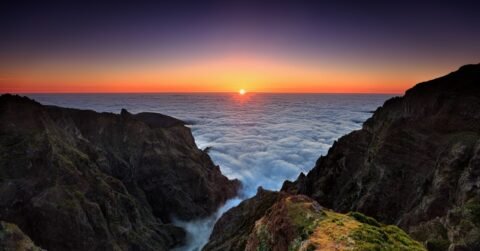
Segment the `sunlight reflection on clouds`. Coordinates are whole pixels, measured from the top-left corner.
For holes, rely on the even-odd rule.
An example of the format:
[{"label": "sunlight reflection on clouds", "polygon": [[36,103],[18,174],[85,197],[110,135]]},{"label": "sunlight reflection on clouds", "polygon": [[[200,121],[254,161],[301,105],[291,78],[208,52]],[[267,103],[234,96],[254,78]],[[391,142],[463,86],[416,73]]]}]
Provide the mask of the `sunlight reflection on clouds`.
[{"label": "sunlight reflection on clouds", "polygon": [[241,200],[254,195],[258,186],[273,190],[279,189],[285,179],[293,180],[302,172],[310,170],[319,156],[325,154],[335,139],[351,131],[361,128],[361,123],[371,116],[371,112],[391,96],[385,95],[339,95],[247,94],[242,96],[227,94],[127,94],[107,95],[103,94],[83,95],[31,95],[41,103],[107,112],[119,113],[122,107],[133,113],[144,112],[157,112],[176,117],[188,122],[199,148],[211,147],[209,153],[215,163],[219,165],[223,174],[231,178],[237,178],[242,181],[243,190],[239,197],[230,200],[215,213],[209,217],[186,222],[174,220],[175,224],[187,230],[187,242],[185,246],[179,247],[174,251],[198,251],[206,244],[216,220],[227,210],[241,202]]},{"label": "sunlight reflection on clouds", "polygon": [[279,189],[285,179],[295,179],[300,173],[310,170],[319,156],[326,153],[334,140],[351,131],[361,128],[361,123],[371,116],[370,112],[383,103],[391,95],[342,95],[320,94],[259,94],[249,93],[245,95],[231,94],[138,94],[40,95],[29,95],[39,101],[48,104],[118,113],[123,107],[133,113],[149,111],[162,113],[182,119],[189,122],[197,144],[199,148],[211,147],[209,154],[225,175],[231,178],[239,178],[244,186],[243,197],[253,196],[258,186],[274,190]]}]

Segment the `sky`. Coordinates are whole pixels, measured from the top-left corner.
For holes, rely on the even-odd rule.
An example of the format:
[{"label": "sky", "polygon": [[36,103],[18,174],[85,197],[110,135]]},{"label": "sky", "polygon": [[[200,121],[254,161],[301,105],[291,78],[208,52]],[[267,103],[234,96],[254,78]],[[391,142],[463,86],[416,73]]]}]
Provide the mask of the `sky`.
[{"label": "sky", "polygon": [[134,2],[68,1],[64,3],[41,1],[30,2],[16,1],[1,1],[0,6],[0,92],[26,93],[87,92],[234,92],[244,88],[249,92],[351,93],[402,93],[416,83],[434,78],[455,70],[462,65],[480,62],[480,5],[474,1],[443,3],[439,2],[401,1],[385,3],[349,3],[338,1],[208,1]]}]

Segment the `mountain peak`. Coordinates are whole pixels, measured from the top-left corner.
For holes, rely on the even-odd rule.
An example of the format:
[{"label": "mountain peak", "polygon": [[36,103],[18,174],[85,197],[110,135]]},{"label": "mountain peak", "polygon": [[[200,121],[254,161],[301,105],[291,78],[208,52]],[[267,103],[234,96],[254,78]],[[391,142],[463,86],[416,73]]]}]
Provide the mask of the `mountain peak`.
[{"label": "mountain peak", "polygon": [[434,250],[480,250],[480,218],[476,217],[475,208],[480,208],[480,160],[480,64],[462,66],[459,70],[442,77],[421,83],[407,91],[403,97],[395,97],[385,102],[364,124],[363,128],[340,138],[329,150],[327,155],[320,157],[315,166],[305,177],[284,185],[284,190],[310,196],[321,204],[340,212],[358,211],[389,224],[397,224],[408,232],[415,238],[426,243],[428,248]]}]

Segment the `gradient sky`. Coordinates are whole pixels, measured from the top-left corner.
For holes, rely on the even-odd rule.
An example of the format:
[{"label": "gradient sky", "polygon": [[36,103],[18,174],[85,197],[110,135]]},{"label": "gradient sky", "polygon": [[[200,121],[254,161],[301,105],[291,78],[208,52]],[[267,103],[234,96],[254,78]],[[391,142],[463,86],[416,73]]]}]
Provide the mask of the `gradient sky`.
[{"label": "gradient sky", "polygon": [[359,3],[355,4],[305,1],[290,2],[274,1],[225,3],[230,1],[206,2],[146,3],[142,4],[125,2],[105,3],[67,1],[63,4],[53,3],[7,1],[0,4],[0,92],[232,92],[241,88],[255,92],[394,93],[401,93],[416,83],[446,74],[464,64],[480,62],[480,5],[474,1],[445,3]]}]

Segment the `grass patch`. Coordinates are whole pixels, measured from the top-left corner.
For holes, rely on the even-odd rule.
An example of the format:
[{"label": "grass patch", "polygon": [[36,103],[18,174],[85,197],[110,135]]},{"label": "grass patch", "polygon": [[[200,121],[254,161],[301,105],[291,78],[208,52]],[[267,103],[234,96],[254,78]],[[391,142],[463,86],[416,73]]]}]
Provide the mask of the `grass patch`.
[{"label": "grass patch", "polygon": [[320,222],[314,232],[308,240],[318,249],[333,250],[338,250],[347,249],[354,244],[353,239],[349,236],[352,231],[360,226],[360,223],[352,218],[345,215],[333,212],[325,211],[326,215],[326,218]]},{"label": "grass patch", "polygon": [[350,236],[355,240],[355,250],[425,250],[425,248],[418,242],[412,239],[402,230],[396,226],[390,225],[379,227],[374,226],[367,224],[362,224],[361,226],[353,231]]},{"label": "grass patch", "polygon": [[362,223],[368,224],[373,226],[380,227],[381,225],[381,224],[377,222],[374,218],[366,216],[358,212],[351,212],[347,214],[349,215],[348,216],[354,217],[353,218]]},{"label": "grass patch", "polygon": [[[386,250],[405,250],[422,251],[426,250],[420,243],[414,240],[402,230],[395,226],[382,224],[372,218],[357,212],[352,212],[348,214],[342,214],[321,208],[317,203],[306,197],[294,196],[290,196],[277,203],[285,203],[286,211],[289,222],[296,230],[296,235],[291,238],[288,247],[288,251],[300,250],[304,251],[321,250],[377,250],[381,251]],[[275,245],[275,236],[268,232],[267,223],[262,220],[256,221],[255,232],[258,243],[256,251],[271,250]],[[279,234],[282,239],[282,233],[278,232],[273,234]],[[279,206],[278,209],[283,210],[283,206]]]},{"label": "grass patch", "polygon": [[323,211],[319,211],[313,210],[313,204],[311,201],[299,202],[294,202],[287,198],[285,202],[287,206],[288,212],[288,216],[291,220],[293,224],[297,227],[297,230],[300,234],[302,240],[306,239],[314,232],[316,227],[320,221],[326,217],[326,215]]}]

